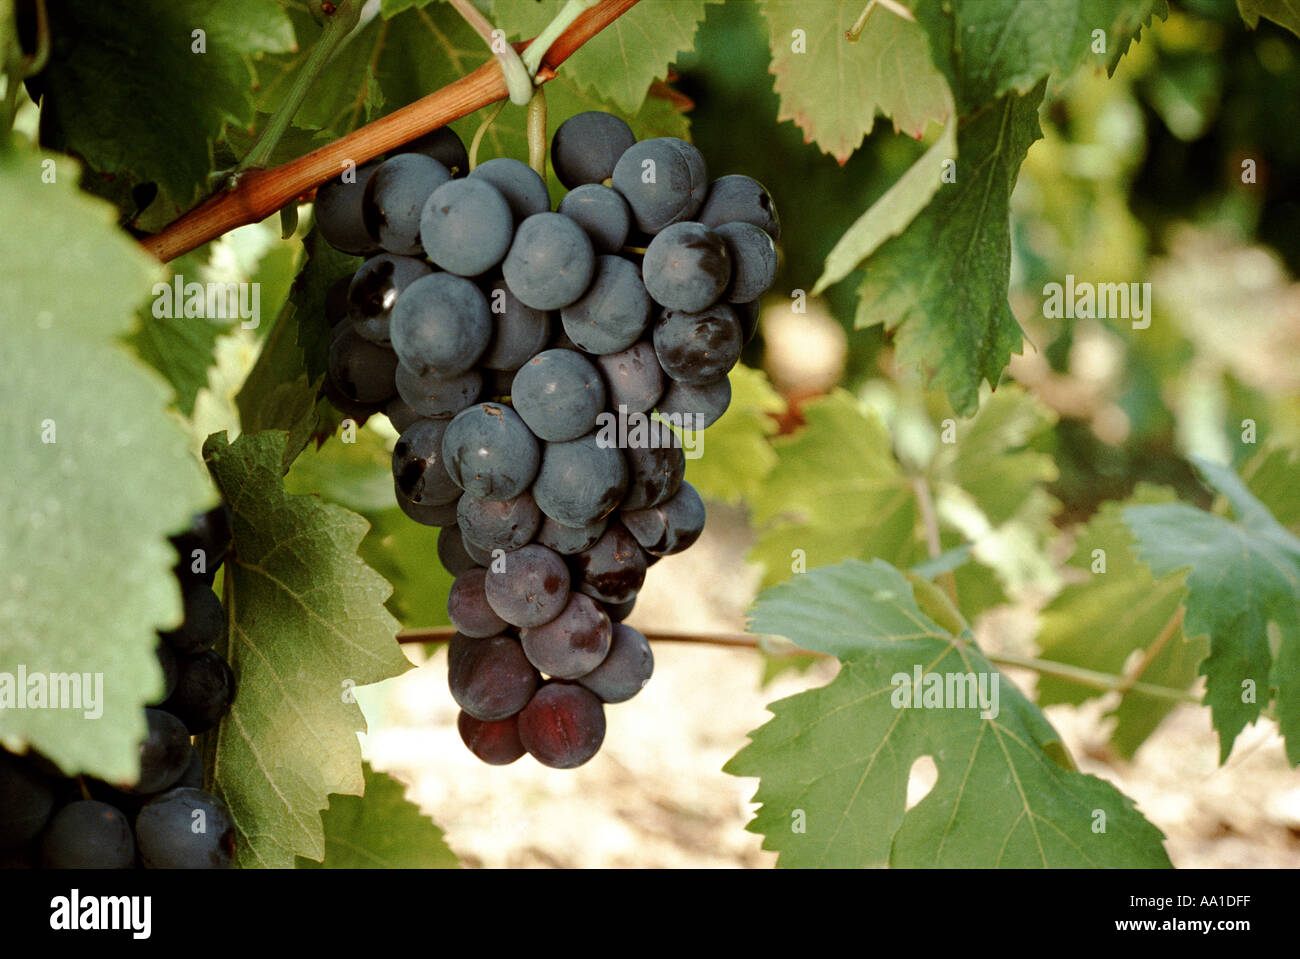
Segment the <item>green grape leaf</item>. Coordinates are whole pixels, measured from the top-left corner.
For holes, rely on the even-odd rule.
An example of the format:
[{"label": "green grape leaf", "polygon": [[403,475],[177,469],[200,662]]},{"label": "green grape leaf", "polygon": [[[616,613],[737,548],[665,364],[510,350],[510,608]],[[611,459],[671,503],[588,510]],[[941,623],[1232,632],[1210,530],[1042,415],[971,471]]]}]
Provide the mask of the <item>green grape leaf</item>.
[{"label": "green grape leaf", "polygon": [[[1068,564],[1089,578],[1066,586],[1042,611],[1037,642],[1045,659],[1123,677],[1133,652],[1141,650],[1144,660],[1166,628],[1173,628],[1160,649],[1154,651],[1140,677],[1142,682],[1175,690],[1186,690],[1197,677],[1197,666],[1208,650],[1203,636],[1188,640],[1175,617],[1187,595],[1183,574],[1175,572],[1156,578],[1137,557],[1133,539],[1121,514],[1126,505],[1170,503],[1175,497],[1168,489],[1140,485],[1126,503],[1106,502],[1080,533]],[[1130,689],[1121,694],[1118,705],[1109,712],[1117,721],[1109,740],[1122,757],[1130,758],[1177,703]],[[1037,687],[1039,705],[1082,703],[1105,693],[1049,674],[1042,674]]]},{"label": "green grape leaf", "polygon": [[395,504],[390,447],[380,432],[367,426],[357,431],[355,443],[330,441],[318,448],[308,448],[294,463],[284,482],[290,493],[312,493],[361,513],[372,524],[358,551],[364,560],[393,585],[393,592],[386,605],[403,627],[412,628],[449,624],[445,605],[453,577],[443,568],[437,556],[438,529],[424,526],[407,517]]},{"label": "green grape leaf", "polygon": [[177,409],[187,417],[193,414],[197,393],[207,385],[208,370],[213,361],[217,340],[232,328],[230,321],[214,321],[199,317],[155,317],[147,308],[139,312],[139,326],[129,339],[139,357],[164,376],[175,391]]},{"label": "green grape leaf", "polygon": [[762,9],[771,29],[772,73],[776,75],[775,89],[781,100],[777,121],[792,120],[806,137],[843,165],[872,130],[877,111],[892,120],[896,129],[919,139],[930,121],[947,122],[952,115],[953,102],[945,80],[931,60],[926,34],[918,25],[881,8],[873,11],[856,43],[845,36],[865,7],[859,0],[763,0]]},{"label": "green grape leaf", "polygon": [[[915,483],[895,458],[890,435],[879,416],[842,391],[803,405],[804,427],[794,434],[771,441],[778,460],[750,500],[759,537],[750,557],[764,566],[764,587],[780,582],[800,568],[827,565],[849,557],[884,559],[901,568],[920,566],[927,557]],[[1041,560],[1056,503],[1040,487],[1057,476],[1051,458],[1028,447],[1029,443],[1049,430],[1054,418],[1046,409],[1014,385],[990,397],[973,420],[952,429],[951,443],[936,441],[938,450],[931,458],[928,481],[935,501],[943,550],[965,546],[977,562],[960,562],[953,570],[964,609],[973,614],[1006,600],[999,581],[1016,588],[1042,579]]]},{"label": "green grape leaf", "polygon": [[389,609],[405,628],[420,628],[451,624],[447,612],[447,598],[454,578],[442,565],[437,554],[438,529],[422,525],[412,520],[397,506],[366,515],[373,526],[359,549],[362,557],[392,583],[394,591],[388,602]]},{"label": "green grape leaf", "polygon": [[331,794],[328,808],[322,815],[325,839],[325,853],[323,863],[298,856],[296,868],[315,869],[416,868],[456,868],[460,861],[446,844],[443,832],[411,802],[406,799],[404,785],[386,773],[376,772],[366,762],[363,766],[365,787],[363,796]]},{"label": "green grape leaf", "polygon": [[[901,233],[931,200],[940,187],[945,163],[955,162],[957,153],[957,120],[954,115],[946,125],[941,135],[913,165],[842,235],[826,258],[823,272],[814,285],[813,295],[818,295],[827,287],[841,280],[888,239]],[[951,93],[944,92],[951,105]]]},{"label": "green grape leaf", "polygon": [[[0,428],[3,465],[0,469],[0,584],[0,737],[10,749],[34,748],[71,774],[83,772],[114,782],[131,782],[139,773],[138,743],[146,733],[143,709],[162,689],[155,630],[175,627],[183,616],[178,585],[170,571],[178,556],[165,537],[186,527],[195,513],[211,506],[214,497],[197,460],[189,454],[183,424],[165,409],[172,398],[168,384],[121,345],[134,323],[133,312],[163,273],[115,223],[111,206],[77,192],[73,163],[0,151],[0,221],[10,226],[0,233],[0,281],[5,293],[0,315],[6,339],[0,369],[8,400]],[[99,701],[81,708],[21,708],[13,685],[20,667],[30,677],[89,676],[86,692]],[[20,224],[40,224],[39,230],[18,229]]]},{"label": "green grape leaf", "polygon": [[[1111,74],[1141,30],[1155,16],[1168,18],[1167,0],[1038,0],[1029,8],[1017,0],[920,0],[914,8],[918,21],[928,35],[934,61],[950,83],[962,116],[1010,93],[1024,94],[1053,72],[1064,78],[1088,61],[1106,67]],[[1095,37],[1095,31],[1104,31],[1104,38]]]},{"label": "green grape leaf", "polygon": [[231,626],[225,655],[239,681],[237,698],[215,733],[204,737],[205,764],[232,813],[237,835],[239,865],[292,868],[296,854],[321,861],[326,851],[320,815],[330,793],[359,795],[363,788],[358,733],[366,724],[351,689],[401,674],[412,666],[395,643],[396,622],[383,606],[391,587],[355,553],[367,528],[362,517],[313,497],[288,495],[282,487],[285,434],[277,432],[246,434],[230,445],[222,433],[205,443],[205,457],[233,513],[233,547],[225,568],[225,597]]},{"label": "green grape leaf", "polygon": [[82,157],[97,171],[127,176],[134,183],[157,182],[160,194],[147,211],[152,226],[178,216],[207,190],[207,176],[212,167],[212,149],[227,123],[248,125],[254,118],[250,88],[254,87],[253,59],[264,53],[289,51],[295,43],[291,26],[280,4],[254,0],[230,0],[217,4],[202,0],[141,0],[128,10],[96,0],[67,0],[50,6],[51,60],[36,82],[45,95],[42,104],[42,138]]},{"label": "green grape leaf", "polygon": [[[696,30],[706,16],[706,3],[721,0],[642,0],[605,27],[564,63],[560,70],[579,86],[607,100],[625,112],[634,114],[639,110],[650,86],[657,79],[664,79],[670,66],[680,53],[693,49]],[[537,35],[564,6],[566,0],[541,0],[541,2],[502,4],[493,11],[498,24],[510,36],[524,40]]]},{"label": "green grape leaf", "polygon": [[915,552],[916,502],[910,484],[892,455],[888,432],[876,414],[863,410],[849,394],[839,390],[802,406],[805,426],[794,434],[772,440],[778,460],[751,501],[754,522],[761,532],[750,558],[764,565],[764,586],[789,578],[797,565],[824,566],[851,556],[907,557],[899,565],[910,565]]},{"label": "green grape leaf", "polygon": [[1281,524],[1293,529],[1300,525],[1300,499],[1295,492],[1300,486],[1300,456],[1294,448],[1278,447],[1262,451],[1243,468],[1243,477],[1253,495],[1260,500]]},{"label": "green grape leaf", "polygon": [[1124,520],[1137,540],[1139,555],[1157,577],[1186,568],[1188,591],[1184,627],[1190,635],[1208,634],[1210,653],[1200,666],[1207,679],[1206,697],[1220,741],[1221,762],[1226,759],[1241,728],[1256,719],[1274,691],[1278,718],[1290,763],[1300,764],[1300,539],[1283,527],[1229,468],[1195,458],[1194,462],[1204,482],[1227,499],[1236,522],[1182,503],[1130,506],[1123,511]]},{"label": "green grape leaf", "polygon": [[355,270],[362,260],[334,250],[313,230],[304,241],[305,263],[295,279],[288,298],[264,340],[259,356],[236,398],[243,431],[284,430],[290,435],[285,448],[286,469],[301,452],[322,423],[317,396],[326,369],[330,331],[324,308],[326,295],[333,282]]},{"label": "green grape leaf", "polygon": [[727,411],[715,424],[695,436],[700,445],[698,457],[687,461],[687,478],[704,498],[732,505],[759,496],[766,478],[777,463],[777,456],[769,440],[778,428],[772,414],[784,412],[785,402],[775,391],[762,371],[743,366],[735,367],[730,374],[732,401]]},{"label": "green grape leaf", "polygon": [[958,132],[956,183],[946,183],[903,233],[888,240],[866,261],[867,275],[862,285],[856,319],[858,328],[878,324],[894,332],[900,363],[921,366],[930,381],[944,389],[958,414],[969,417],[977,408],[980,383],[984,380],[995,386],[1013,351],[1019,351],[1023,335],[1006,299],[1010,268],[1009,199],[1029,144],[1041,136],[1037,112],[1044,90],[1041,84],[1027,96],[1008,95],[972,119]]},{"label": "green grape leaf", "polygon": [[1257,29],[1261,17],[1269,19],[1300,37],[1300,0],[1237,0],[1238,9],[1245,23],[1252,29]]},{"label": "green grape leaf", "polygon": [[[764,836],[764,848],[775,850],[785,867],[1169,867],[1160,832],[1135,810],[1133,802],[1104,780],[1075,771],[1054,729],[1037,709],[979,652],[968,630],[955,637],[922,611],[905,576],[886,563],[849,560],[764,591],[751,611],[753,632],[785,636],[804,648],[837,656],[843,666],[831,684],[769,704],[773,718],[750,735],[751,740],[723,769],[730,774],[761,779],[754,801],[762,805],[747,828]],[[909,779],[916,760],[929,756],[938,778],[923,799],[907,809]],[[908,703],[916,676],[918,703]]]}]

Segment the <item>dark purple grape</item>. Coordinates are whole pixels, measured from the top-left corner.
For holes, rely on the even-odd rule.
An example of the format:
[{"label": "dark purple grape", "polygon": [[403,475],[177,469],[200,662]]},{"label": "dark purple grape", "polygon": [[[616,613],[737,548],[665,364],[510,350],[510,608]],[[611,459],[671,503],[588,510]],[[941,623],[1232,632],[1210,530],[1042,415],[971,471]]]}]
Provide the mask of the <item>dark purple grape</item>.
[{"label": "dark purple grape", "polygon": [[479,403],[459,413],[448,426],[442,442],[442,449],[447,470],[452,480],[465,491],[485,499],[504,500],[514,498],[528,489],[537,473],[540,455],[536,439],[520,417],[509,407],[499,403]]},{"label": "dark purple grape", "polygon": [[729,223],[744,222],[752,224],[762,229],[774,239],[780,238],[780,224],[776,208],[769,193],[761,183],[747,176],[734,174],[721,177],[712,183],[704,203],[697,215],[697,220],[710,229]]},{"label": "dark purple grape", "polygon": [[598,184],[611,177],[619,158],[636,143],[635,135],[625,121],[615,115],[602,111],[587,111],[570,116],[556,130],[552,138],[551,151],[552,166],[558,179],[568,189],[580,188],[585,184]]},{"label": "dark purple grape", "polygon": [[594,523],[607,516],[620,502],[626,490],[627,468],[620,449],[602,445],[594,433],[569,442],[544,444],[540,463],[533,485],[533,492],[540,510],[549,517],[567,526],[580,527]]},{"label": "dark purple grape", "polygon": [[635,596],[644,582],[647,569],[645,557],[637,540],[621,523],[613,522],[594,546],[571,557],[573,587],[593,598],[604,602],[619,603]]},{"label": "dark purple grape", "polygon": [[560,555],[543,546],[531,544],[502,556],[501,561],[488,569],[485,588],[489,605],[506,622],[518,627],[539,626],[558,616],[565,606],[570,584],[568,568]]},{"label": "dark purple grape", "polygon": [[562,682],[551,682],[539,689],[518,717],[518,729],[521,742],[530,755],[548,767],[566,769],[580,766],[595,756],[603,742],[606,728],[603,706],[596,695],[580,685]]},{"label": "dark purple grape", "polygon": [[603,255],[596,258],[596,269],[589,285],[575,301],[561,309],[561,319],[567,336],[584,351],[595,354],[609,354],[627,349],[641,337],[650,320],[653,304],[636,266],[620,256]]},{"label": "dark purple grape", "polygon": [[464,538],[485,550],[502,549],[508,551],[516,550],[530,542],[541,524],[541,514],[531,493],[526,491],[513,499],[501,501],[484,500],[466,492],[458,502],[458,525]]},{"label": "dark purple grape", "polygon": [[470,638],[488,638],[505,632],[509,625],[496,614],[488,604],[484,590],[485,568],[474,566],[457,576],[449,591],[447,605],[449,619],[459,632]]},{"label": "dark purple grape", "polygon": [[443,440],[449,424],[444,420],[419,419],[402,434],[395,445],[392,457],[392,470],[397,488],[404,498],[415,505],[436,506],[456,502],[462,491],[450,475],[443,456]]},{"label": "dark purple grape", "polygon": [[53,811],[55,796],[50,780],[22,758],[0,750],[0,850],[15,847],[39,835]]},{"label": "dark purple grape", "polygon": [[222,503],[210,510],[195,515],[189,530],[171,537],[170,541],[179,554],[179,560],[174,570],[178,578],[184,580],[197,579],[211,586],[215,572],[221,565],[232,538],[231,525],[232,517],[229,505]]},{"label": "dark purple grape", "polygon": [[222,869],[233,867],[236,853],[236,835],[232,816],[226,804],[219,798],[196,788],[180,787],[171,790],[153,799],[142,808],[136,819],[136,838],[142,864],[149,869]]},{"label": "dark purple grape", "polygon": [[672,224],[690,219],[702,206],[708,190],[707,168],[702,154],[691,144],[677,138],[663,137],[643,140],[633,144],[619,157],[612,174],[612,185],[627,201],[638,229],[649,234],[655,234]]},{"label": "dark purple grape", "polygon": [[646,444],[640,445],[627,445],[623,449],[629,472],[629,481],[627,491],[620,508],[624,510],[638,510],[661,503],[675,494],[683,481],[686,465],[685,454],[678,442],[662,445]]},{"label": "dark purple grape", "polygon": [[[544,348],[550,336],[551,322],[549,313],[526,306],[512,294],[503,279],[496,279],[488,286],[484,287],[494,325],[492,338],[487,350],[480,359],[480,365],[490,370],[503,371],[516,370]],[[508,380],[502,395],[509,393]]]},{"label": "dark purple grape", "polygon": [[[635,605],[636,596],[621,603],[601,603],[612,623],[619,623],[625,620],[631,613]],[[647,566],[652,565],[652,561],[657,561],[658,557],[647,556]]]},{"label": "dark purple grape", "polygon": [[396,393],[395,378],[398,357],[390,348],[368,341],[360,335],[351,323],[338,327],[330,346],[328,358],[328,381],[348,400],[362,404],[383,404]]},{"label": "dark purple grape", "polygon": [[646,413],[653,408],[665,389],[665,378],[651,341],[642,339],[627,349],[614,353],[597,356],[596,361],[603,374],[607,388],[607,406],[617,413]]},{"label": "dark purple grape", "polygon": [[591,431],[605,403],[605,386],[599,372],[594,365],[579,352],[562,350],[545,350],[526,362],[516,373],[511,389],[511,398],[514,409],[537,438],[549,442],[561,442],[576,439]]},{"label": "dark purple grape", "polygon": [[737,222],[724,224],[716,228],[715,233],[723,239],[731,265],[731,278],[725,294],[731,303],[752,302],[769,289],[775,278],[777,267],[777,252],[771,237],[760,228],[750,223]]},{"label": "dark purple grape", "polygon": [[440,530],[437,542],[437,551],[440,563],[452,576],[457,576],[478,565],[466,549],[458,526],[447,526]]},{"label": "dark purple grape", "polygon": [[176,654],[170,645],[164,642],[160,642],[155,651],[163,676],[164,686],[162,694],[154,701],[146,705],[153,706],[158,706],[170,696],[175,689],[179,675],[179,667]]},{"label": "dark purple grape", "polygon": [[409,153],[420,153],[439,161],[455,177],[466,177],[469,167],[467,150],[463,142],[453,129],[446,127],[440,127],[410,142],[396,150],[394,154]]},{"label": "dark purple grape", "polygon": [[135,865],[136,853],[134,837],[125,814],[113,806],[94,800],[80,800],[64,806],[52,818],[42,837],[41,844],[42,865],[48,869],[129,869]]},{"label": "dark purple grape", "polygon": [[621,521],[640,546],[650,553],[658,556],[671,555],[689,548],[700,536],[704,528],[706,511],[700,496],[689,482],[683,482],[675,495],[659,505],[642,510],[621,512]]},{"label": "dark purple grape", "polygon": [[620,622],[613,624],[610,650],[604,661],[592,672],[580,678],[579,682],[598,696],[604,703],[620,703],[632,698],[647,684],[653,672],[653,656],[650,645],[645,636],[635,629]]},{"label": "dark purple grape", "polygon": [[689,430],[702,430],[716,422],[727,410],[731,402],[732,390],[728,376],[724,375],[717,379],[703,384],[691,385],[671,380],[667,389],[656,405],[658,413],[675,426]]},{"label": "dark purple grape", "polygon": [[420,235],[421,213],[426,202],[435,189],[452,178],[450,170],[439,161],[423,154],[411,152],[394,155],[380,164],[370,178],[364,194],[363,215],[367,230],[384,249],[396,254],[413,255],[423,254]]},{"label": "dark purple grape", "polygon": [[396,503],[407,517],[420,524],[432,527],[448,527],[456,525],[458,517],[457,512],[458,499],[446,504],[429,504],[415,503],[407,498],[395,481],[394,496]]},{"label": "dark purple grape", "polygon": [[545,517],[537,533],[537,542],[563,555],[568,555],[580,552],[593,546],[606,529],[607,521],[602,519],[582,527],[569,527],[559,523],[549,517]]},{"label": "dark purple grape", "polygon": [[470,179],[478,178],[490,183],[500,191],[505,198],[516,223],[522,222],[526,217],[550,210],[550,197],[546,184],[540,175],[525,163],[514,158],[497,157],[479,164],[469,174]]},{"label": "dark purple grape", "polygon": [[420,260],[406,256],[399,256],[385,253],[369,259],[356,271],[349,285],[347,295],[348,313],[356,333],[368,341],[387,347],[390,343],[390,315],[400,293],[414,281],[431,273],[431,268]]},{"label": "dark purple grape", "polygon": [[732,308],[726,304],[717,304],[700,312],[691,313],[673,309],[666,309],[655,324],[653,335],[655,351],[661,366],[671,379],[690,385],[699,385],[714,381],[728,373],[739,361],[742,344],[743,332]]},{"label": "dark purple grape", "polygon": [[176,652],[188,655],[197,654],[219,642],[224,643],[227,633],[227,625],[225,613],[220,601],[209,585],[200,581],[182,581],[182,592],[184,619],[181,625],[174,630],[160,633],[160,637]]},{"label": "dark purple grape", "polygon": [[519,737],[516,715],[494,722],[480,721],[462,710],[458,715],[457,726],[463,742],[477,758],[490,765],[509,765],[524,755],[525,751]]},{"label": "dark purple grape", "polygon": [[530,662],[544,674],[560,679],[575,679],[592,671],[602,663],[610,648],[611,624],[608,616],[598,603],[582,593],[570,593],[567,604],[558,616],[541,626],[522,629],[520,635],[522,646]]},{"label": "dark purple grape", "polygon": [[475,368],[453,376],[442,376],[434,374],[417,375],[399,363],[395,377],[395,381],[399,396],[418,416],[434,419],[449,419],[475,402],[482,392],[483,380],[479,371]]},{"label": "dark purple grape", "polygon": [[179,663],[179,675],[176,688],[161,708],[170,713],[182,721],[190,735],[198,735],[214,727],[229,709],[235,698],[236,684],[233,672],[224,658],[214,651],[209,650],[195,656],[182,658]]},{"label": "dark purple grape", "polygon": [[518,640],[505,635],[476,639],[457,634],[449,644],[448,661],[450,690],[456,703],[474,718],[484,721],[500,721],[521,711],[533,696],[539,681],[537,672],[527,659]]},{"label": "dark purple grape", "polygon": [[626,242],[631,226],[631,211],[623,197],[615,190],[597,183],[588,183],[576,187],[561,200],[557,211],[578,223],[588,235],[597,254],[618,254]]},{"label": "dark purple grape", "polygon": [[182,721],[171,714],[158,709],[146,708],[145,713],[148,728],[146,738],[140,745],[141,771],[138,781],[127,790],[140,796],[159,792],[173,785],[185,771],[190,761],[190,735]]}]

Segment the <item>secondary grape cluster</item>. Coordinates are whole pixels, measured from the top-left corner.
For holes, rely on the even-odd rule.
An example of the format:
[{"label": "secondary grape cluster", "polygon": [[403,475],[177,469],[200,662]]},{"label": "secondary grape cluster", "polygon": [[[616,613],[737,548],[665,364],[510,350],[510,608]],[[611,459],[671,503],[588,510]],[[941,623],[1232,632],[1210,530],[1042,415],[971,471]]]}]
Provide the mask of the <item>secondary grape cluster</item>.
[{"label": "secondary grape cluster", "polygon": [[0,866],[15,868],[227,868],[233,866],[235,851],[233,821],[223,801],[204,790],[202,761],[190,738],[213,728],[234,701],[235,681],[228,663],[212,648],[227,632],[225,613],[211,583],[231,540],[229,509],[223,505],[196,517],[191,529],[171,539],[181,558],[174,569],[181,586],[185,619],[177,629],[159,635],[157,654],[166,681],[162,697],[145,711],[147,735],[140,747],[141,773],[135,784],[117,786],[96,780],[75,780],[64,777],[53,763],[38,755],[19,756],[0,750]]},{"label": "secondary grape cluster", "polygon": [[465,148],[453,131],[442,129],[317,191],[315,224],[334,248],[367,258],[353,274],[334,283],[324,308],[333,330],[325,392],[344,413],[362,418],[382,410],[400,434],[392,456],[396,501],[414,521],[439,528],[438,556],[455,578],[447,606],[457,632],[449,647],[449,686],[460,709],[459,730],[468,748],[487,764],[510,764],[526,752],[549,767],[576,768],[596,754],[605,735],[604,705],[629,700],[649,681],[654,661],[646,636],[625,624],[650,565],[693,544],[704,529],[705,505],[685,476],[686,456],[680,436],[663,423],[694,432],[715,423],[731,402],[730,372],[757,328],[758,300],[775,279],[779,222],[771,197],[759,182],[738,174],[709,181],[704,156],[683,139],[637,139],[621,118],[595,110],[568,118],[556,131],[550,148],[555,174],[568,191],[554,212],[544,178],[520,160],[496,157],[470,170]]}]

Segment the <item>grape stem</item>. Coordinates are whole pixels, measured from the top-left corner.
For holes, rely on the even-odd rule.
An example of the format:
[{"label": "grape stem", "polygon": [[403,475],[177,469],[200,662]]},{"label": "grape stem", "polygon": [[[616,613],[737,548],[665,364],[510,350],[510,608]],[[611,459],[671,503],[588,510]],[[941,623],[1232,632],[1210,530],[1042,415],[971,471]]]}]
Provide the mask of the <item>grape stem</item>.
[{"label": "grape stem", "polygon": [[532,74],[524,64],[515,48],[501,39],[490,22],[469,0],[449,0],[450,4],[481,37],[498,60],[506,80],[511,102],[520,106],[528,105],[533,92]]},{"label": "grape stem", "polygon": [[557,39],[587,10],[596,4],[594,0],[569,0],[566,4],[547,26],[537,36],[521,58],[530,75],[536,76],[543,59]]},{"label": "grape stem", "polygon": [[[918,476],[912,478],[913,491],[918,504],[918,508],[926,535],[927,552],[931,560],[937,559],[942,553],[939,528],[931,490],[928,480],[923,476]],[[959,608],[959,604],[955,576],[951,571],[947,571],[936,577],[946,591],[953,606]]]},{"label": "grape stem", "polygon": [[359,22],[361,0],[340,0],[325,22],[322,32],[314,44],[301,68],[296,71],[286,96],[274,113],[254,145],[236,167],[236,177],[249,169],[260,169],[266,166],[274,150],[315,82],[336,50]]},{"label": "grape stem", "polygon": [[473,137],[468,152],[468,165],[471,172],[476,168],[478,151],[485,134],[505,107],[505,102],[501,101],[494,110],[490,112],[480,124]]},{"label": "grape stem", "polygon": [[[1118,676],[1054,661],[1005,653],[985,653],[985,658],[996,664],[1026,669],[1095,689],[1139,694],[1169,701],[1198,704],[1202,701],[1195,692],[1139,682],[1133,677]],[[827,654],[792,647],[775,651],[767,649],[760,639],[752,635],[719,633],[693,634],[670,632],[644,632],[645,637],[653,643],[671,642],[762,650],[774,658],[834,658]],[[423,644],[448,642],[456,633],[455,627],[446,626],[403,631],[396,636],[400,644]]]},{"label": "grape stem", "polygon": [[[417,101],[376,120],[300,158],[268,170],[251,170],[242,176],[236,187],[205,201],[156,234],[140,240],[143,249],[165,263],[243,225],[257,223],[341,172],[347,160],[358,165],[510,95],[500,64],[494,59],[468,74]],[[540,84],[554,78],[556,69],[601,30],[631,8],[638,0],[603,0],[579,14],[549,46],[535,77]]]},{"label": "grape stem", "polygon": [[529,149],[529,165],[545,182],[546,176],[546,162],[547,140],[546,132],[547,112],[544,88],[538,87],[529,102],[527,112],[527,138]]}]

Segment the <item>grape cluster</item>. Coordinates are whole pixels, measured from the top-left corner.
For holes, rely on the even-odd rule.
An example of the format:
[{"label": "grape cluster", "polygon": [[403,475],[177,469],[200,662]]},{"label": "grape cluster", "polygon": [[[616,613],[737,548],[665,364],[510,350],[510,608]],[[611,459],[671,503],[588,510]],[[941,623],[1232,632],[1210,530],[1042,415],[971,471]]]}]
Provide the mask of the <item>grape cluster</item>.
[{"label": "grape cluster", "polygon": [[392,456],[396,501],[416,522],[439,527],[438,556],[455,578],[447,605],[456,633],[449,647],[449,682],[462,738],[473,753],[489,764],[509,764],[527,752],[548,767],[577,767],[597,753],[605,734],[604,705],[632,698],[649,680],[654,661],[646,637],[624,623],[651,564],[689,547],[702,534],[706,507],[685,476],[682,436],[662,424],[698,431],[717,421],[731,401],[728,374],[756,330],[759,297],[774,281],[779,220],[766,188],[745,175],[709,180],[701,152],[680,138],[636,139],[627,124],[609,113],[586,112],[567,119],[555,132],[550,153],[557,177],[569,191],[553,212],[544,178],[519,160],[498,157],[469,170],[463,143],[446,128],[317,191],[317,230],[334,248],[367,258],[353,274],[334,283],[324,309],[333,328],[325,392],[344,413],[361,418],[383,410],[400,434]]},{"label": "grape cluster", "polygon": [[211,729],[230,707],[236,690],[230,665],[211,647],[227,632],[224,610],[212,587],[213,577],[230,542],[230,513],[224,505],[196,517],[191,529],[171,539],[181,558],[174,570],[181,586],[186,617],[177,629],[161,634],[157,654],[166,681],[161,699],[145,710],[148,734],[140,747],[141,773],[135,784],[118,786],[95,780],[80,782],[63,777],[52,763],[39,755],[19,756],[0,750],[0,866],[58,868],[226,868],[234,865],[234,822],[221,799],[203,790],[202,761],[190,738]]}]

